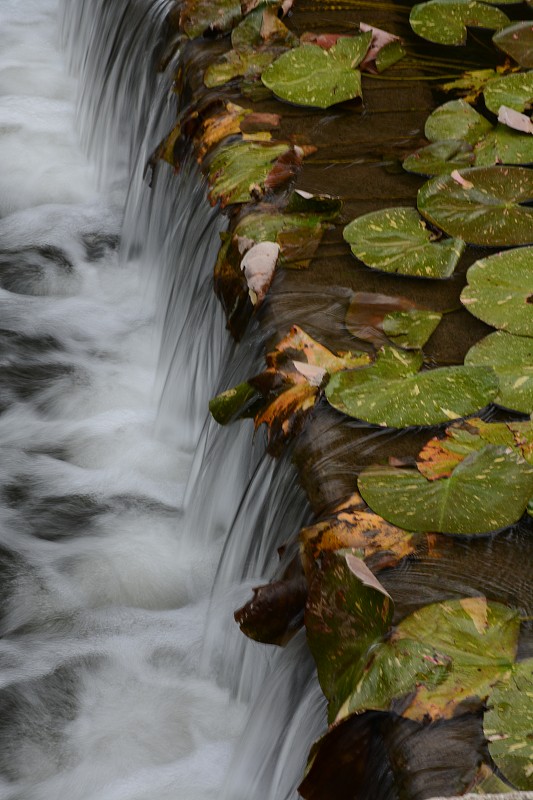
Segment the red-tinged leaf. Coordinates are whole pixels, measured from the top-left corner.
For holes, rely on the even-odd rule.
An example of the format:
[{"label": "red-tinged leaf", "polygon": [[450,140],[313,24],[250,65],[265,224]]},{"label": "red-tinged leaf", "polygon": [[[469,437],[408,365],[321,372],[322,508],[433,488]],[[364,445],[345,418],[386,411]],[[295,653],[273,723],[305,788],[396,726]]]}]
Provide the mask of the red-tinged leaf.
[{"label": "red-tinged leaf", "polygon": [[300,567],[300,573],[253,589],[253,598],[242,607],[236,611],[234,616],[243,633],[250,638],[263,643],[282,645],[286,644],[303,624],[303,614],[307,592],[307,585]]}]

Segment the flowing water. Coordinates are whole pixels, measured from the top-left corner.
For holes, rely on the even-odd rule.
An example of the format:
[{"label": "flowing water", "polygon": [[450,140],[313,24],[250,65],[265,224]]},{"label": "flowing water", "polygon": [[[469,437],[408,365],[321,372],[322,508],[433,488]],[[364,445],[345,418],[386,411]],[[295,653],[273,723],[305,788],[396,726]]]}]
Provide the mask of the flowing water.
[{"label": "flowing water", "polygon": [[170,75],[156,77],[155,65],[167,3],[162,0],[66,0],[58,11],[55,0],[0,0],[0,359],[0,519],[1,627],[0,656],[0,798],[11,800],[193,800],[225,797],[281,800],[293,796],[311,741],[324,725],[324,707],[301,635],[284,652],[256,646],[240,634],[231,615],[258,580],[275,569],[277,547],[297,531],[308,511],[287,463],[272,464],[247,425],[228,432],[206,422],[206,401],[218,386],[228,385],[258,357],[259,335],[237,349],[230,346],[209,280],[221,222],[205,202],[203,189],[192,167],[178,180],[167,171],[150,190],[142,177],[150,149],[175,112]]}]

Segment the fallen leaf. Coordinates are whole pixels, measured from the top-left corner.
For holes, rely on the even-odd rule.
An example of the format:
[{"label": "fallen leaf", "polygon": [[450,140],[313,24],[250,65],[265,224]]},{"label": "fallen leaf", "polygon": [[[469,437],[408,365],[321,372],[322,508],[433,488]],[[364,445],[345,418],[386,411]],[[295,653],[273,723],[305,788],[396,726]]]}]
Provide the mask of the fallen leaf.
[{"label": "fallen leaf", "polygon": [[498,121],[514,129],[525,133],[532,134],[533,132],[533,124],[530,118],[526,115],[504,105],[501,105],[498,111]]},{"label": "fallen leaf", "polygon": [[269,242],[262,242],[251,247],[244,256],[241,262],[241,268],[245,275],[250,295],[253,305],[257,306],[262,303],[266,295],[271,284],[279,254],[280,248],[277,243]]}]

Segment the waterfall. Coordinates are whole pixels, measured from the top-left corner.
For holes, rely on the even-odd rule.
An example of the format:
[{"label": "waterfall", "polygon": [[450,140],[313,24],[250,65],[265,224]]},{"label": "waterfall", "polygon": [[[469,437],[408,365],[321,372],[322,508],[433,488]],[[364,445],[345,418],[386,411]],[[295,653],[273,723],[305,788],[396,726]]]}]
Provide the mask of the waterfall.
[{"label": "waterfall", "polygon": [[302,633],[283,650],[254,643],[240,634],[232,614],[278,567],[277,547],[293,541],[310,513],[288,457],[274,462],[265,452],[264,437],[249,424],[222,430],[206,415],[208,398],[246,375],[261,362],[265,332],[255,327],[240,345],[232,344],[212,288],[212,269],[225,219],[208,205],[196,165],[186,162],[179,176],[163,165],[149,187],[144,170],[150,154],[175,117],[178,102],[171,81],[181,53],[170,53],[167,70],[160,72],[168,0],[62,0],[58,12],[54,0],[5,0],[0,11],[0,296],[2,302],[0,404],[0,488],[2,601],[0,655],[0,798],[11,800],[205,800],[225,796],[227,800],[288,800],[295,797],[310,745],[325,727],[325,709]]}]

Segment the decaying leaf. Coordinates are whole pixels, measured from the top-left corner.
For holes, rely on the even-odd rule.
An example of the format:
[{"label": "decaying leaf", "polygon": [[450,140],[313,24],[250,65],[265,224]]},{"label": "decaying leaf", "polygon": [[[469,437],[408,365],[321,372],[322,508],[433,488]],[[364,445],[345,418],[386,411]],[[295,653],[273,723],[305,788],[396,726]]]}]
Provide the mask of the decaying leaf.
[{"label": "decaying leaf", "polygon": [[258,306],[263,302],[272,281],[280,250],[279,244],[270,242],[263,242],[254,245],[246,252],[241,262],[241,269],[243,270],[247,283],[251,300],[254,306]]},{"label": "decaying leaf", "polygon": [[[247,382],[246,386],[251,386],[262,395],[263,401],[255,414],[255,422],[256,428],[265,423],[269,430],[269,439],[272,451],[275,452],[280,444],[298,431],[305,422],[308,412],[313,409],[322,391],[322,385],[330,375],[339,370],[367,365],[371,360],[368,354],[351,352],[336,354],[316,341],[296,325],[290,331],[266,357],[267,369]],[[220,396],[210,402],[216,409],[221,400]],[[219,415],[224,419],[226,415]],[[317,379],[322,375],[322,380]]]},{"label": "decaying leaf", "polygon": [[305,621],[308,643],[316,663],[321,687],[328,701],[329,719],[333,721],[348,696],[358,682],[368,651],[389,629],[392,619],[393,604],[391,598],[364,563],[348,550],[325,552],[322,557],[322,567],[310,584],[305,614]]},{"label": "decaying leaf", "polygon": [[273,188],[295,176],[302,163],[303,157],[302,149],[284,142],[256,142],[244,141],[221,148],[215,155],[210,163],[208,172],[210,187],[209,198],[214,205],[218,200],[223,208],[230,203],[248,203],[252,198],[259,199],[268,188]]},{"label": "decaying leaf", "polygon": [[370,560],[374,571],[394,566],[401,560],[415,551],[417,539],[414,535],[392,525],[369,510],[360,495],[356,493],[335,510],[327,518],[301,530],[300,535],[301,557],[308,583],[312,581],[321,558],[324,553],[348,548],[360,558],[366,561]]},{"label": "decaying leaf", "polygon": [[253,589],[253,597],[241,608],[236,611],[234,616],[243,633],[252,639],[268,644],[285,645],[302,625],[304,609],[307,593],[307,585],[300,560],[297,555],[284,571],[280,578]]},{"label": "decaying leaf", "polygon": [[402,621],[389,639],[375,647],[357,682],[336,716],[336,723],[352,714],[370,710],[392,710],[410,719],[423,722],[451,717],[476,706],[480,709],[493,688],[512,666],[515,660],[520,623],[517,612],[497,603],[490,603],[483,597],[466,597],[425,606]]},{"label": "decaying leaf", "polygon": [[405,56],[405,51],[402,46],[400,37],[376,27],[361,22],[359,26],[361,32],[365,33],[370,32],[372,35],[370,46],[360,66],[361,71],[377,72],[381,72],[388,68]]}]

